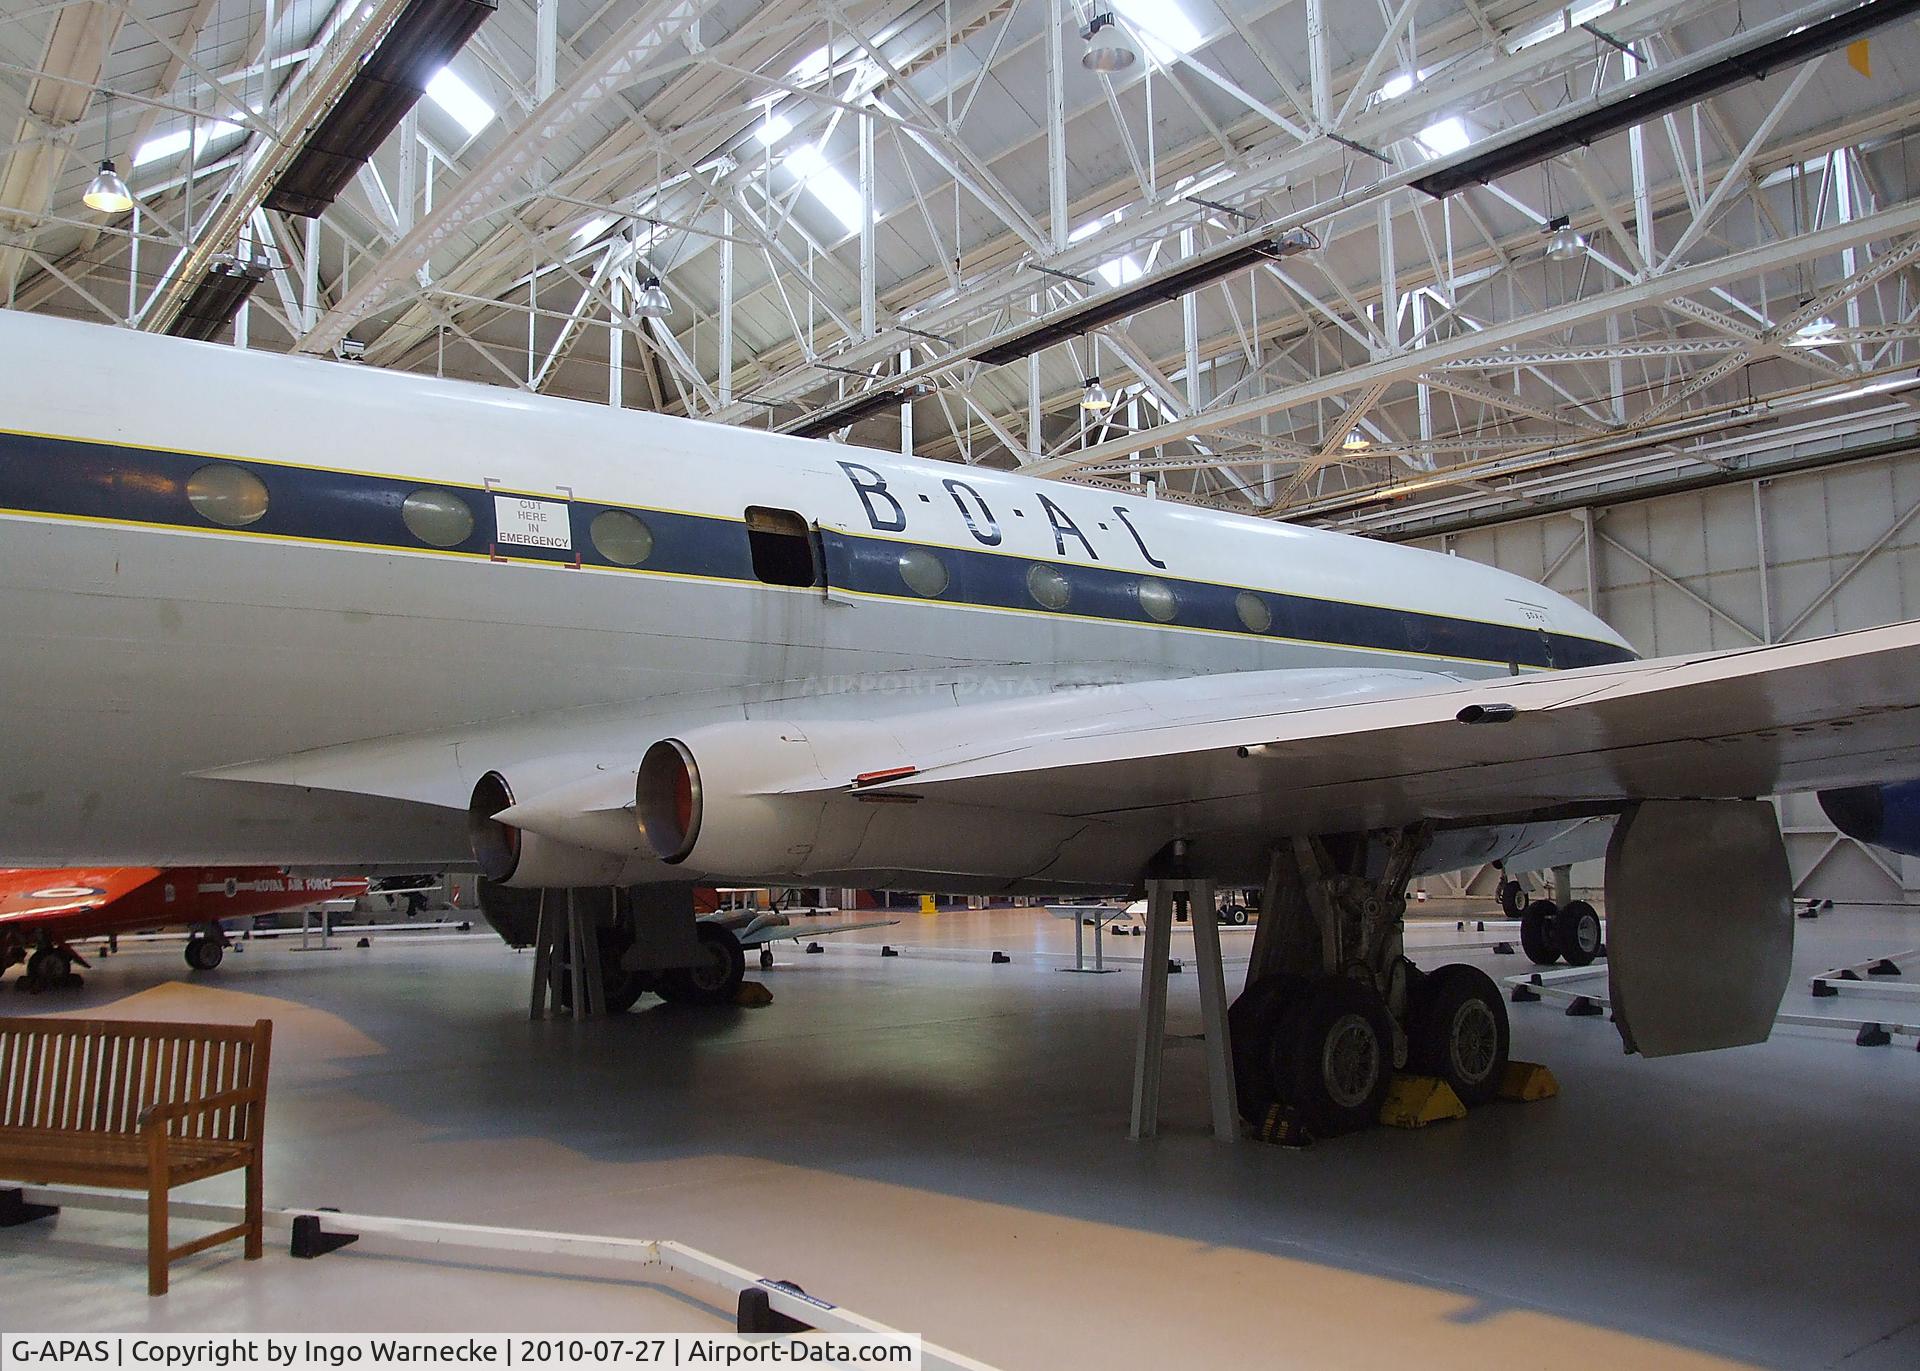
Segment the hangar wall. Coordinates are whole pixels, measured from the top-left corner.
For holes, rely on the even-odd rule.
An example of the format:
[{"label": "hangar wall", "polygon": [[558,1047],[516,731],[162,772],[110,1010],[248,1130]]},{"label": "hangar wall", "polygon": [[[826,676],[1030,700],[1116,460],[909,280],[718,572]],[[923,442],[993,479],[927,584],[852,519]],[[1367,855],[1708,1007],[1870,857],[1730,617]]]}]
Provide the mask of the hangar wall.
[{"label": "hangar wall", "polygon": [[[1470,557],[1538,580],[1598,612],[1648,656],[1797,640],[1920,616],[1920,450],[1783,475],[1734,481],[1711,487],[1526,518],[1424,540],[1418,544]],[[1836,833],[1810,795],[1781,799],[1783,826],[1799,892],[1835,900],[1920,903],[1920,862],[1873,850]],[[1595,889],[1601,879],[1597,861],[1576,870],[1575,885]],[[1468,873],[1472,889],[1490,884],[1491,873]]]}]

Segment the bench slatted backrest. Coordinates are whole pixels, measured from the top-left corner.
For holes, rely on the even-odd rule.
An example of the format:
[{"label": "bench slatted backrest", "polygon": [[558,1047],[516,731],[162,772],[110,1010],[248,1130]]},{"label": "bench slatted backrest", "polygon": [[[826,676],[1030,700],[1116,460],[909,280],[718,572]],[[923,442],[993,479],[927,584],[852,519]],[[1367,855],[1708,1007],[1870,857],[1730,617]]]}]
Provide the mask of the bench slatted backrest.
[{"label": "bench slatted backrest", "polygon": [[[187,1102],[254,1087],[265,1060],[266,1022],[244,1026],[116,1021],[0,1018],[0,1127],[129,1135],[138,1134],[141,1112],[155,1104]],[[170,1136],[215,1141],[246,1142],[256,1110],[244,1103],[172,1121]]]}]

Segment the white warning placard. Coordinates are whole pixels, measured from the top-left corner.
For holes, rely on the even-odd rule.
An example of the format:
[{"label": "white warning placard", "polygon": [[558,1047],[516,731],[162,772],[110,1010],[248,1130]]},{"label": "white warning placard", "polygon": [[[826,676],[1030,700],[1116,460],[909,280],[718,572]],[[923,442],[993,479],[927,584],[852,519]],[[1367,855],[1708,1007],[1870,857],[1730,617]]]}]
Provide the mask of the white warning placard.
[{"label": "white warning placard", "polygon": [[572,549],[568,504],[562,502],[535,498],[495,494],[494,498],[496,513],[496,543],[566,550]]}]

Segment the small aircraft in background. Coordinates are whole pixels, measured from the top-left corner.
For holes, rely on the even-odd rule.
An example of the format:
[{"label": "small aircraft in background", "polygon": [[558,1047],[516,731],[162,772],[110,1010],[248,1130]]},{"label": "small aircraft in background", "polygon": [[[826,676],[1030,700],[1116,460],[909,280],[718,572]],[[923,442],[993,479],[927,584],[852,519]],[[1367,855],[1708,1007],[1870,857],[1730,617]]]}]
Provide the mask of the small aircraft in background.
[{"label": "small aircraft in background", "polygon": [[228,943],[219,921],[303,907],[320,901],[357,898],[369,892],[366,877],[293,876],[278,867],[204,867],[0,868],[0,973],[17,963],[26,963],[20,987],[38,991],[78,982],[72,967],[90,965],[71,945],[77,940],[159,928],[184,927],[196,930],[185,946],[185,961],[197,972],[218,967]]},{"label": "small aircraft in background", "polygon": [[770,943],[783,940],[793,940],[898,924],[900,919],[877,919],[829,924],[796,924],[781,910],[719,909],[699,916],[701,921],[720,925],[732,933],[744,951],[759,948],[759,964],[764,970],[774,965]]}]

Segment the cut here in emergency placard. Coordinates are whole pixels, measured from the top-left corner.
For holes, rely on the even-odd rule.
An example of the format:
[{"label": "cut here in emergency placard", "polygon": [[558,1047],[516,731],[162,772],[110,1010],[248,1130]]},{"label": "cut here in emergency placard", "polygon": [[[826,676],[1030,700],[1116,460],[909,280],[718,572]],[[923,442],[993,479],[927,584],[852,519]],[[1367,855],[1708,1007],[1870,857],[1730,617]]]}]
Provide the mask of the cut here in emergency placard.
[{"label": "cut here in emergency placard", "polygon": [[494,498],[496,514],[496,543],[501,544],[572,550],[568,505],[563,502],[496,494]]}]

